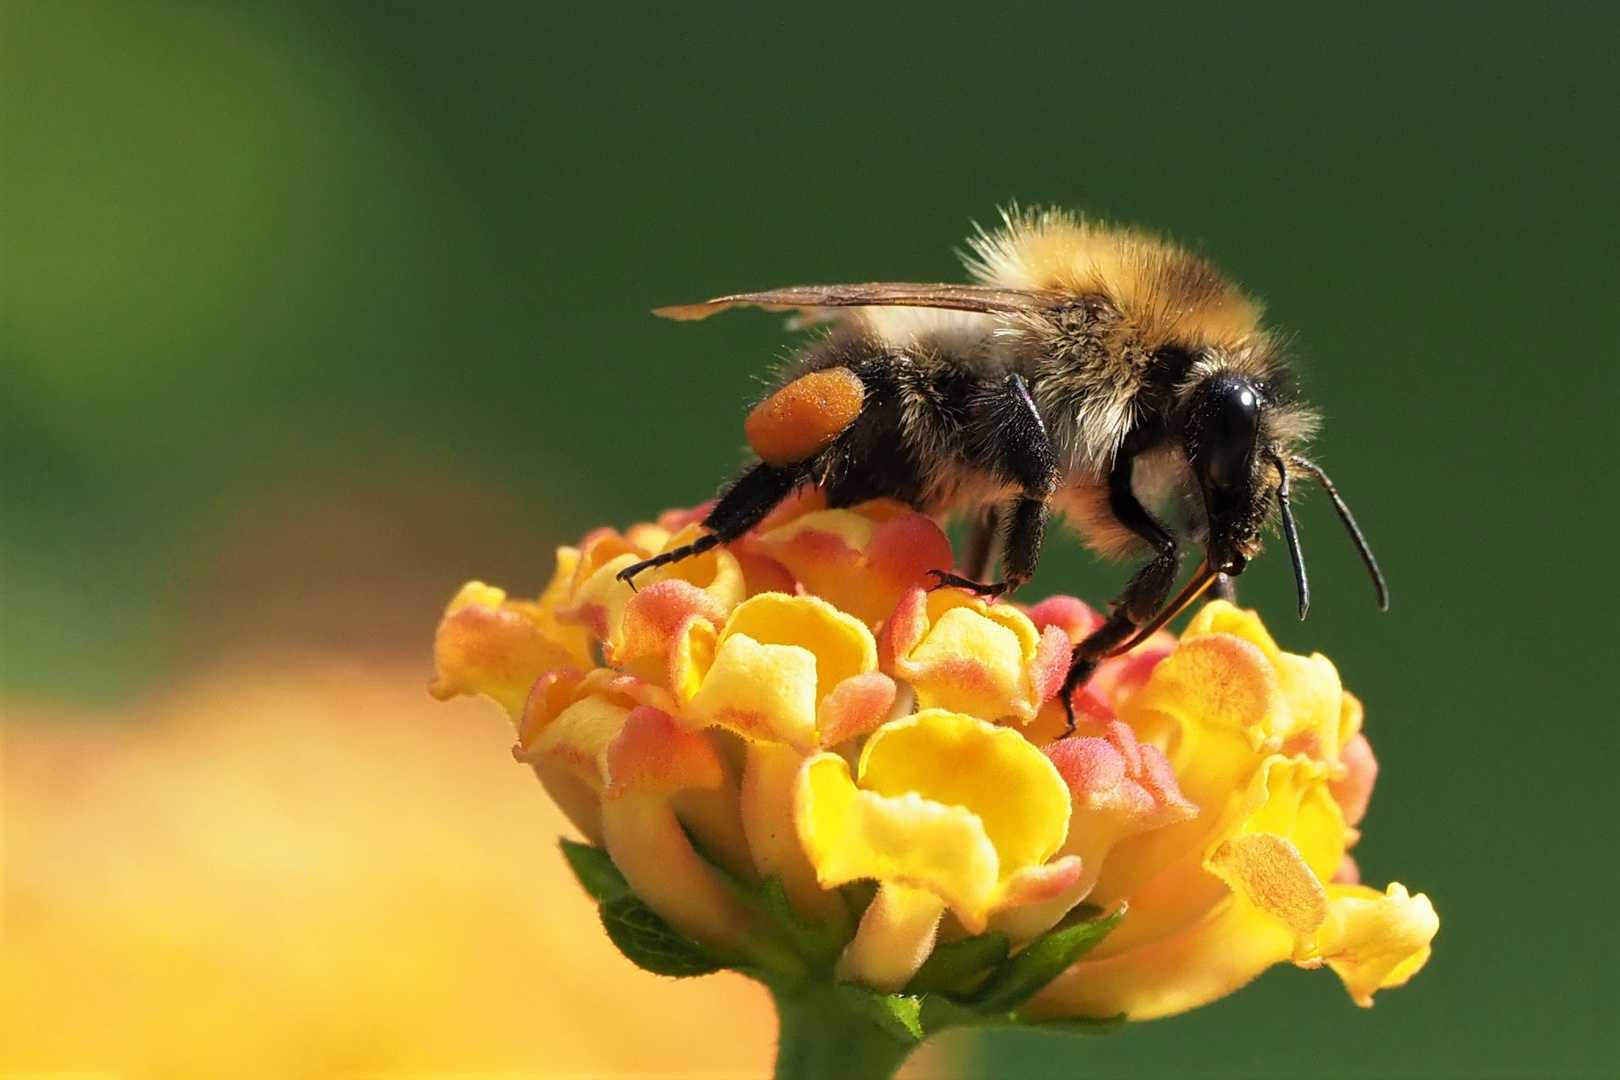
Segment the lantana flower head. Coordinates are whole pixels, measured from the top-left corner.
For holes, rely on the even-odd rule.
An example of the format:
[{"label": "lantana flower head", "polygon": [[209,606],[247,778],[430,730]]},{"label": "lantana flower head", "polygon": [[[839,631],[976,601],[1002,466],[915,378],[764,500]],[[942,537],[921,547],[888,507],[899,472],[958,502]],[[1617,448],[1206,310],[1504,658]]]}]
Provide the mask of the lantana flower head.
[{"label": "lantana flower head", "polygon": [[1429,900],[1395,883],[1380,891],[1360,884],[1351,856],[1377,771],[1359,706],[1327,658],[1283,653],[1254,615],[1217,600],[1205,605],[1179,639],[1163,631],[1101,667],[1067,703],[1059,699],[1071,647],[1101,622],[1096,612],[1072,597],[1053,597],[1028,608],[929,586],[929,570],[949,568],[950,545],[934,521],[888,502],[830,511],[813,494],[791,501],[740,542],[647,573],[633,589],[615,576],[626,565],[691,541],[701,512],[679,511],[621,533],[601,529],[558,554],[552,581],[534,603],[473,582],[453,600],[438,631],[436,695],[483,693],[507,710],[518,730],[516,757],[531,765],[586,841],[566,848],[620,950],[651,970],[687,976],[731,965],[767,982],[786,1011],[808,1000],[844,1002],[851,1020],[906,1045],[947,1026],[1151,1018],[1183,1011],[1229,994],[1277,962],[1333,969],[1359,1004],[1407,980],[1425,964],[1438,922]]}]

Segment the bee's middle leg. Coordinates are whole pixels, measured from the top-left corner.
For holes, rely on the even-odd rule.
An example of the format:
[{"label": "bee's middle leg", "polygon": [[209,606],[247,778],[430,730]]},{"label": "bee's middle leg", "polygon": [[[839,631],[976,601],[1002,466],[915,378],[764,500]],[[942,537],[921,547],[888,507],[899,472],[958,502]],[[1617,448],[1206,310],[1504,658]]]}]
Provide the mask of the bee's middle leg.
[{"label": "bee's middle leg", "polygon": [[1000,523],[1000,508],[994,504],[987,504],[971,520],[965,546],[965,551],[959,567],[961,575],[967,579],[976,582],[983,581],[993,561],[995,544],[998,536]]},{"label": "bee's middle leg", "polygon": [[[1047,500],[1058,484],[1059,470],[1056,454],[1022,375],[1009,374],[984,395],[969,441],[971,457],[1020,492],[1007,503],[984,514],[974,527],[964,567],[969,576],[933,570],[940,584],[964,588],[982,596],[997,596],[1014,590],[1032,578],[1042,546],[1048,514]],[[987,569],[997,522],[1003,522],[1001,579],[987,584],[978,580]]]}]

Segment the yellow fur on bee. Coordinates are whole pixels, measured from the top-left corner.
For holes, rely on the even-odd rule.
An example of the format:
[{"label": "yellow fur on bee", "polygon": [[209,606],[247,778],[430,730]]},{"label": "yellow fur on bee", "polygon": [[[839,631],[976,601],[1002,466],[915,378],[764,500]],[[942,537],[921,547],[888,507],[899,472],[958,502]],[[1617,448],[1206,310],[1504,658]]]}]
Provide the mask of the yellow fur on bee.
[{"label": "yellow fur on bee", "polygon": [[1003,229],[970,239],[969,270],[981,283],[1006,288],[1040,290],[1105,297],[1119,311],[1143,346],[1150,348],[1178,339],[1193,338],[1214,346],[1237,346],[1259,330],[1260,308],[1204,260],[1149,233],[1087,221],[1050,208],[1031,214],[1008,213]]}]

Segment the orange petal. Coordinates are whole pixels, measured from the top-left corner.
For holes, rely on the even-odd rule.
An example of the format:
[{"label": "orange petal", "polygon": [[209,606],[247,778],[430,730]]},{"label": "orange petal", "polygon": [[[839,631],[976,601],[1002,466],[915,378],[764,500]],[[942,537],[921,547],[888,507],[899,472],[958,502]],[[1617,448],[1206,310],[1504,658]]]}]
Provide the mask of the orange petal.
[{"label": "orange petal", "polygon": [[464,694],[485,694],[500,704],[515,721],[536,678],[550,669],[577,667],[580,661],[571,648],[547,635],[536,605],[509,602],[503,591],[476,582],[467,585],[452,602],[436,633],[434,650],[438,675],[429,690],[441,700]]},{"label": "orange petal", "polygon": [[609,651],[607,658],[610,664],[653,681],[661,681],[668,678],[670,651],[690,619],[698,618],[717,626],[723,623],[729,610],[723,601],[688,581],[676,578],[663,580],[641,589],[627,602],[617,645]]},{"label": "orange petal", "polygon": [[1332,781],[1329,788],[1333,798],[1341,809],[1345,824],[1352,827],[1359,825],[1369,805],[1378,770],[1378,765],[1369,742],[1364,735],[1358,734],[1340,751],[1340,759],[1344,770],[1343,775]]},{"label": "orange petal", "polygon": [[685,730],[666,712],[649,706],[638,706],[630,712],[606,752],[607,783],[605,793],[608,798],[615,798],[632,788],[666,795],[691,788],[706,789],[720,787],[724,776],[723,768],[712,744],[703,735]]},{"label": "orange petal", "polygon": [[905,591],[925,581],[930,570],[949,568],[953,559],[948,539],[934,522],[895,504],[880,501],[849,510],[808,510],[773,526],[770,521],[745,542],[748,550],[757,551],[779,562],[812,594],[822,597],[872,627],[887,618]]},{"label": "orange petal", "polygon": [[888,716],[895,703],[897,690],[893,679],[880,672],[869,672],[848,678],[837,684],[822,701],[818,710],[817,726],[820,746],[824,748],[834,747],[848,739],[867,734],[876,729]]}]

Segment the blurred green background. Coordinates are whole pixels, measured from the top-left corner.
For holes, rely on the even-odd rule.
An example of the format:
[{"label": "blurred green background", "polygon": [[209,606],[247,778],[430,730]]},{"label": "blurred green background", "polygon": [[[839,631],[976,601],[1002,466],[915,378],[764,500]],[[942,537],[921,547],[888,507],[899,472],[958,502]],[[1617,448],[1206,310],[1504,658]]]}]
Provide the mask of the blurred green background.
[{"label": "blurred green background", "polygon": [[[1285,970],[1202,1012],[1091,1041],[998,1036],[974,1044],[983,1076],[1599,1075],[1617,1068],[1613,651],[1617,263],[1616,4],[839,6],[776,13],[708,5],[3,3],[0,12],[0,452],[4,691],[10,700],[117,703],[232,648],[423,649],[443,598],[470,575],[537,590],[557,541],[704,499],[740,460],[740,419],[761,374],[787,345],[777,317],[737,315],[685,328],[649,316],[652,305],[797,282],[959,277],[952,247],[1006,201],[1049,202],[1152,227],[1196,245],[1267,301],[1272,321],[1294,334],[1308,392],[1328,417],[1318,455],[1352,501],[1391,578],[1395,607],[1383,616],[1324,500],[1307,500],[1301,523],[1317,598],[1307,625],[1293,624],[1287,560],[1272,553],[1242,583],[1289,649],[1327,652],[1365,703],[1383,771],[1359,857],[1366,877],[1428,891],[1444,918],[1432,966],[1412,985],[1357,1011],[1331,976]],[[1065,538],[1051,545],[1037,586],[1105,600],[1124,578]]]}]

